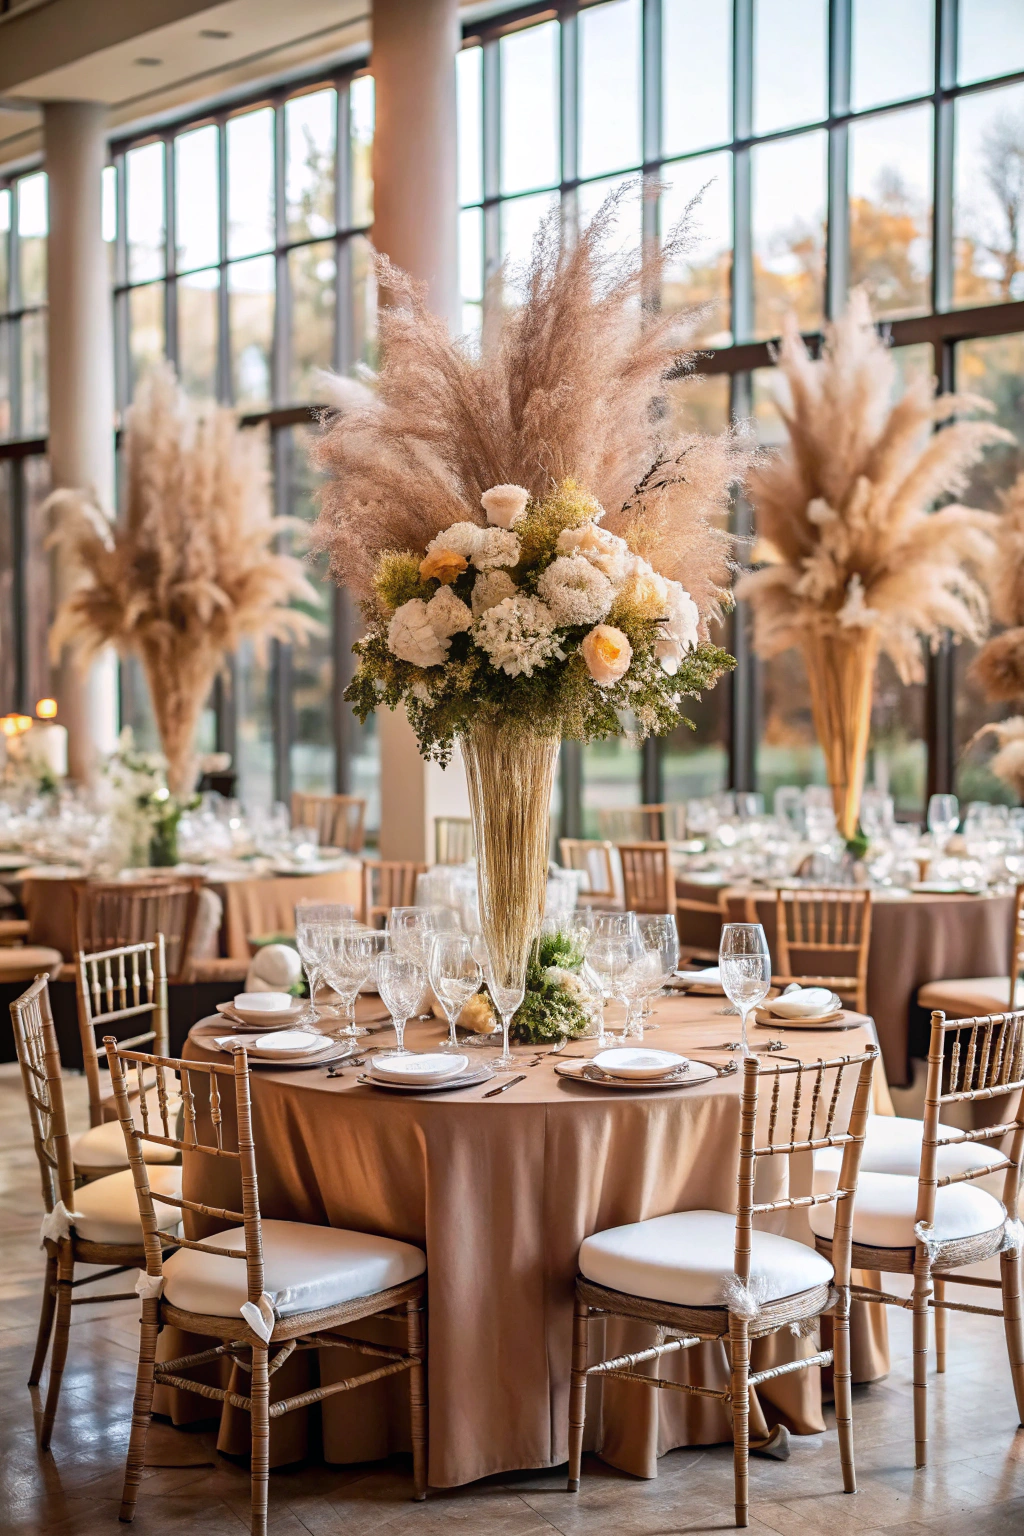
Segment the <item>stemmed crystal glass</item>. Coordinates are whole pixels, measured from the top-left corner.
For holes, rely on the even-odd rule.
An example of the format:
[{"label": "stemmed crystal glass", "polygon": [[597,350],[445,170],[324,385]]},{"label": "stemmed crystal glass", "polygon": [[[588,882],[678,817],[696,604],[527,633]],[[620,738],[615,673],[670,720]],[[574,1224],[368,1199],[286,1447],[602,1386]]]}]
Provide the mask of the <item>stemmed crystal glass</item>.
[{"label": "stemmed crystal glass", "polygon": [[298,901],[295,908],[296,945],[305,974],[309,991],[309,1004],[296,1022],[300,1025],[316,1025],[321,1017],[337,1018],[336,1010],[327,1005],[316,1006],[316,993],[324,978],[324,968],[329,949],[331,933],[339,931],[345,926],[354,924],[354,908],[347,904]]},{"label": "stemmed crystal glass", "polygon": [[478,990],[482,981],[481,967],[474,955],[470,940],[460,932],[442,932],[434,935],[430,950],[428,972],[430,984],[443,1008],[449,1024],[449,1036],[439,1044],[439,1049],[455,1051],[459,1046],[456,1036],[456,1021],[464,1005]]},{"label": "stemmed crystal glass", "polygon": [[626,1001],[619,987],[619,978],[637,952],[630,947],[639,945],[639,932],[636,913],[631,912],[621,913],[592,913],[589,924],[591,936],[587,951],[587,966],[596,981],[601,1000],[597,1044],[602,1048],[617,1037],[607,1033],[605,1026],[605,1009],[608,998],[618,997]]},{"label": "stemmed crystal glass", "polygon": [[352,1040],[369,1032],[355,1023],[355,1003],[360,989],[372,973],[377,959],[386,946],[387,936],[380,931],[362,929],[353,924],[344,928],[330,930],[324,970],[327,979],[341,999],[348,1026],[339,1034]]},{"label": "stemmed crystal glass", "polygon": [[407,956],[387,949],[376,959],[376,978],[379,993],[391,1017],[397,1040],[396,1049],[379,1053],[386,1058],[408,1054],[404,1046],[404,1032],[407,1021],[413,1015],[423,994],[426,978],[423,969]]},{"label": "stemmed crystal glass", "polygon": [[525,976],[521,974],[516,978],[508,977],[502,978],[497,972],[489,952],[485,969],[489,993],[501,1020],[502,1032],[502,1043],[501,1054],[493,1064],[497,1070],[505,1070],[516,1064],[509,1048],[509,1031],[512,1018],[522,1003],[525,995]]},{"label": "stemmed crystal glass", "polygon": [[771,964],[768,946],[763,927],[758,923],[732,923],[723,926],[720,944],[719,959],[721,982],[726,995],[739,1011],[741,1018],[741,1029],[738,1053],[745,1056],[752,1054],[747,1039],[747,1022],[749,1014],[766,996],[771,984]]},{"label": "stemmed crystal glass", "polygon": [[658,1025],[649,1022],[655,998],[660,995],[668,981],[672,978],[679,965],[679,945],[678,928],[674,914],[640,914],[637,919],[640,935],[645,949],[658,957],[656,980],[652,980],[643,998],[641,1027],[656,1029]]},{"label": "stemmed crystal glass", "polygon": [[944,852],[959,823],[959,805],[957,797],[951,794],[932,794],[929,799],[927,811],[927,826],[941,855]]}]

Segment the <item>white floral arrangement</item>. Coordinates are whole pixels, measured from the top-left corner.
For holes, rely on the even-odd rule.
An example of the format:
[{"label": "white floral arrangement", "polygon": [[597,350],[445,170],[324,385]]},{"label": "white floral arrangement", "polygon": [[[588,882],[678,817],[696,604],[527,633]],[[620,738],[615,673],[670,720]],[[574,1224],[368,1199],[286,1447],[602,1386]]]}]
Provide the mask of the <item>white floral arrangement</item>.
[{"label": "white floral arrangement", "polygon": [[680,699],[711,685],[733,659],[702,639],[699,609],[681,582],[664,578],[629,540],[600,526],[605,509],[573,480],[565,480],[539,502],[518,485],[495,485],[480,497],[487,524],[459,520],[430,539],[424,555],[386,550],[376,562],[369,632],[355,647],[360,662],[347,694],[362,719],[379,704],[405,704],[425,755],[446,762],[454,740],[483,708],[502,715],[523,710],[533,726],[581,740],[621,734],[620,713],[631,712],[639,735],[670,730],[678,724]]}]

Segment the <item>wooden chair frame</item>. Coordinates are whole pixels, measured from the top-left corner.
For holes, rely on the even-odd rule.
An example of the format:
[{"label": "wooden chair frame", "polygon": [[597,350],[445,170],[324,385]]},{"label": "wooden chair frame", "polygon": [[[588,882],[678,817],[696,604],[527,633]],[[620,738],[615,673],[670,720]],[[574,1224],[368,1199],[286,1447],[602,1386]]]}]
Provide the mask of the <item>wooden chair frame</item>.
[{"label": "wooden chair frame", "polygon": [[[852,999],[854,1008],[860,1013],[867,1013],[867,976],[871,933],[872,901],[871,891],[821,887],[814,889],[780,888],[776,894],[776,936],[777,974],[772,981],[785,985],[795,980],[811,985],[828,986],[845,999]],[[842,975],[795,974],[791,959],[791,950],[821,954],[850,955],[855,959],[854,973]]]},{"label": "wooden chair frame", "polygon": [[[678,897],[675,873],[672,867],[669,843],[665,840],[616,844],[622,865],[624,908],[641,913],[673,913],[679,930],[680,914],[690,912],[721,914],[719,902],[702,902],[691,897]],[[717,963],[719,952],[687,943],[680,931],[680,960],[700,960],[710,963]]]},{"label": "wooden chair frame", "polygon": [[475,833],[472,817],[434,817],[435,843],[435,863],[442,865],[462,865],[475,857]]},{"label": "wooden chair frame", "polygon": [[[266,1536],[268,1493],[270,1420],[338,1393],[398,1373],[409,1372],[415,1499],[426,1498],[426,1429],[424,1301],[426,1279],[422,1276],[371,1296],[275,1320],[269,1340],[264,1340],[241,1316],[224,1317],[188,1312],[162,1298],[162,1254],[142,1146],[147,1141],[239,1164],[242,1198],[240,1211],[212,1207],[190,1198],[170,1201],[186,1211],[244,1227],[244,1252],[179,1237],[178,1246],[244,1261],[248,1301],[258,1305],[264,1293],[263,1249],[247,1055],[243,1046],[235,1046],[232,1065],[182,1060],[122,1049],[111,1036],[105,1042],[118,1112],[125,1138],[142,1220],[149,1294],[143,1296],[139,1362],[120,1518],[132,1520],[143,1469],[155,1385],[164,1384],[233,1406],[250,1414],[252,1442],[251,1467],[252,1529],[255,1536]],[[269,1403],[269,1379],[296,1349],[346,1348],[381,1360],[375,1369]],[[405,1351],[334,1331],[365,1318],[385,1315],[405,1321],[407,1345]],[[227,1357],[251,1376],[249,1396],[189,1379],[181,1373]],[[164,1324],[219,1340],[210,1349],[156,1364],[157,1335]],[[140,1082],[148,1066],[156,1071],[160,1129],[151,1129],[147,1098],[129,1098],[128,1074],[133,1067]],[[237,1150],[224,1145],[221,1082],[230,1078],[234,1085]],[[179,1075],[184,1113],[182,1137],[172,1136],[165,1079],[167,1073]],[[205,1084],[213,1141],[200,1141],[193,1078]]]},{"label": "wooden chair frame", "polygon": [[[97,1042],[97,1030],[123,1021],[151,1016],[151,1028],[120,1042],[126,1046],[138,1046],[152,1041],[157,1055],[168,1053],[168,998],[164,934],[158,933],[153,940],[88,954],[76,954],[76,986],[78,1022],[89,1095],[90,1126],[95,1127],[105,1120],[104,1106],[112,1106],[112,1093],[104,1094],[100,1063],[106,1064],[106,1049]],[[99,1175],[111,1169],[96,1169],[88,1172]]]},{"label": "wooden chair frame", "polygon": [[[74,954],[102,954],[119,946],[132,945],[154,939],[160,931],[164,939],[165,965],[169,981],[178,982],[190,979],[192,941],[203,883],[202,877],[171,877],[141,881],[76,881],[72,883]],[[103,919],[100,935],[96,933],[97,910],[110,903],[114,910]],[[175,921],[175,909],[169,902],[180,903],[178,932],[173,931],[168,920]],[[146,904],[152,904],[153,911],[145,912]],[[139,922],[140,908],[144,920]]]},{"label": "wooden chair frame", "polygon": [[615,843],[621,840],[633,842],[670,840],[680,841],[685,838],[685,805],[665,802],[644,804],[622,808],[598,809],[597,816],[599,829],[603,838]]},{"label": "wooden chair frame", "polygon": [[386,920],[393,906],[414,906],[417,877],[427,871],[426,864],[408,861],[363,860],[363,898],[362,909],[363,921],[370,927],[378,927],[377,919],[382,917]]},{"label": "wooden chair frame", "polygon": [[[1024,1148],[1024,1011],[952,1020],[936,1009],[932,1014],[915,1227],[920,1239],[911,1248],[885,1249],[854,1243],[852,1263],[857,1268],[913,1275],[913,1293],[910,1299],[860,1285],[853,1287],[853,1298],[877,1304],[899,1306],[913,1311],[915,1466],[923,1467],[927,1459],[927,1372],[929,1311],[934,1309],[938,1368],[944,1371],[949,1310],[1002,1317],[1019,1419],[1024,1425],[1024,1305],[1021,1294],[1021,1247],[1012,1245],[1017,1228]],[[966,1239],[937,1241],[927,1237],[934,1222],[936,1189],[1005,1170],[1003,1201],[1006,1217],[999,1230]],[[1010,1137],[1010,1149],[1002,1162],[940,1177],[935,1170],[938,1148],[968,1143],[1000,1141]],[[1002,1308],[976,1306],[945,1299],[945,1275],[999,1254],[1000,1280],[956,1274],[953,1283],[1002,1290]],[[1001,1123],[971,1131],[951,1130],[939,1123],[945,1106],[986,1101],[1015,1094],[1017,1103],[1012,1114],[999,1117]],[[832,1245],[820,1237],[815,1245],[826,1256]],[[943,1094],[942,1082],[948,1053],[948,1090]]]},{"label": "wooden chair frame", "polygon": [[[752,1318],[728,1307],[686,1307],[617,1292],[578,1276],[576,1287],[569,1415],[569,1492],[579,1490],[587,1381],[595,1376],[716,1399],[732,1410],[734,1442],[735,1524],[742,1527],[748,1524],[749,1392],[762,1382],[813,1366],[834,1364],[835,1403],[845,1492],[856,1492],[852,1420],[852,1383],[849,1330],[853,1209],[877,1051],[873,1044],[862,1053],[808,1063],[777,1057],[769,1065],[756,1056],[744,1058],[740,1107],[740,1137],[733,1278],[740,1292],[749,1288],[753,1216],[831,1203],[836,1205],[834,1281],[757,1307]],[[837,1145],[845,1149],[837,1188],[829,1193],[755,1202],[754,1187],[757,1158],[808,1152]],[[639,1374],[635,1368],[714,1339],[726,1345],[730,1362],[730,1387],[725,1391]],[[757,1372],[750,1372],[751,1341],[790,1325],[805,1325],[825,1315],[833,1317],[834,1348]],[[659,1342],[647,1349],[588,1365],[590,1318],[619,1317],[652,1324],[659,1329]],[[757,1145],[757,1114],[762,1076],[771,1079],[767,1141]],[[848,1112],[840,1118],[844,1074],[849,1067],[859,1068]],[[781,1106],[781,1082],[789,1075],[795,1076],[791,1106]],[[811,1080],[809,1102],[803,1098],[804,1078]],[[834,1072],[836,1080],[829,1093],[825,1076]],[[784,1140],[775,1139],[781,1123]],[[806,1111],[806,1131],[800,1123]]]},{"label": "wooden chair frame", "polygon": [[[58,1045],[51,1010],[47,976],[41,975],[10,1007],[15,1042],[28,1106],[46,1213],[52,1214],[60,1201],[67,1212],[73,1212],[75,1183]],[[46,1267],[36,1345],[28,1382],[30,1389],[39,1383],[52,1335],[53,1342],[46,1399],[40,1424],[39,1441],[42,1450],[49,1448],[60,1392],[70,1333],[72,1306],[135,1299],[135,1291],[74,1296],[77,1289],[146,1266],[146,1251],[142,1244],[128,1245],[91,1241],[79,1237],[72,1226],[68,1236],[55,1240],[45,1238]],[[106,1265],[102,1272],[74,1279],[77,1263]],[[163,1237],[165,1248],[176,1246]]]},{"label": "wooden chair frame", "polygon": [[330,795],[293,791],[291,797],[291,825],[315,827],[324,846],[343,847],[348,853],[359,854],[364,847],[366,803],[365,797],[338,794]]},{"label": "wooden chair frame", "polygon": [[[580,906],[595,906],[601,903],[617,904],[619,898],[616,890],[612,860],[613,843],[603,839],[561,838],[559,842],[559,853],[562,867],[587,873],[589,888],[579,893]],[[594,886],[595,865],[599,865],[601,873],[600,883]]]},{"label": "wooden chair frame", "polygon": [[1024,971],[1024,881],[1016,885],[1012,925],[1011,954],[1009,974],[1009,993],[1007,1005],[1009,1011],[1014,1011],[1017,1006],[1017,986]]}]

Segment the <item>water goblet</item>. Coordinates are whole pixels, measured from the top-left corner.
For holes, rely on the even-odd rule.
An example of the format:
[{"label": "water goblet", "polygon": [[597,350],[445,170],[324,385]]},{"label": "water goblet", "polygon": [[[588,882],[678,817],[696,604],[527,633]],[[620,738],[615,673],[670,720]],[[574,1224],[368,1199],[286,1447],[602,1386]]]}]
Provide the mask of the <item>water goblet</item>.
[{"label": "water goblet", "polygon": [[404,1044],[404,1031],[409,1018],[413,1015],[422,996],[426,979],[423,970],[408,956],[389,949],[377,956],[375,968],[378,991],[391,1017],[396,1036],[397,1045],[395,1049],[379,1053],[387,1058],[407,1054]]},{"label": "water goblet", "polygon": [[766,996],[771,984],[771,961],[764,929],[760,923],[731,923],[723,926],[720,944],[719,961],[722,986],[727,996],[740,1012],[741,1030],[738,1054],[745,1056],[752,1054],[747,1039],[747,1022],[749,1014]]},{"label": "water goblet", "polygon": [[449,1035],[438,1047],[443,1050],[458,1050],[459,1046],[456,1036],[456,1021],[464,1005],[479,989],[482,978],[480,965],[474,955],[470,939],[460,932],[443,931],[434,935],[430,949],[428,968],[430,985],[441,1004],[449,1023]]},{"label": "water goblet", "polygon": [[487,983],[491,998],[501,1020],[502,1036],[501,1054],[493,1064],[497,1071],[506,1070],[516,1064],[509,1048],[509,1031],[512,1018],[522,1003],[525,995],[525,965],[518,975],[496,969],[488,951],[486,970]]},{"label": "water goblet", "polygon": [[341,999],[348,1026],[339,1032],[343,1038],[354,1039],[367,1033],[366,1029],[355,1024],[355,1003],[360,989],[373,971],[375,962],[385,947],[387,937],[382,931],[361,929],[354,924],[345,928],[331,930],[325,963],[326,977]]},{"label": "water goblet", "polygon": [[959,803],[957,797],[951,794],[932,794],[929,799],[927,811],[927,825],[940,854],[944,853],[947,846],[959,824]]},{"label": "water goblet", "polygon": [[617,997],[617,986],[620,974],[630,962],[630,945],[638,935],[637,917],[634,912],[622,913],[592,913],[588,924],[591,936],[587,951],[587,966],[596,983],[601,999],[597,1043],[602,1048],[615,1038],[605,1030],[605,1011],[607,999]]},{"label": "water goblet", "polygon": [[658,1025],[648,1023],[655,998],[661,994],[666,984],[674,975],[679,963],[679,944],[678,929],[674,913],[662,914],[638,914],[637,922],[645,949],[657,955],[660,962],[656,981],[645,995],[642,1007],[642,1022],[644,1026],[656,1029]]},{"label": "water goblet", "polygon": [[300,1025],[316,1025],[321,1017],[336,1017],[336,1011],[327,1005],[316,1006],[316,993],[324,978],[324,963],[328,949],[331,932],[354,923],[354,908],[347,904],[298,901],[295,908],[296,945],[306,977],[309,991],[309,1001],[307,1007],[296,1022]]}]

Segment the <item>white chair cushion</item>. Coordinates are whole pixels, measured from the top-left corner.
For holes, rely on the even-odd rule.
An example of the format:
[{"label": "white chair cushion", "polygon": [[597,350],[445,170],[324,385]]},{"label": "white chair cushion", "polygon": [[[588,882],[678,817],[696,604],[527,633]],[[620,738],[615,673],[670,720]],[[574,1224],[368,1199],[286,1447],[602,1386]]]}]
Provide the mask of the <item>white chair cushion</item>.
[{"label": "white chair cushion", "polygon": [[[920,1167],[923,1124],[921,1120],[885,1115],[870,1115],[861,1160],[861,1174],[878,1172],[918,1177]],[[944,1177],[984,1167],[993,1167],[1003,1161],[1003,1155],[994,1143],[960,1143],[938,1149],[936,1159],[937,1176]],[[815,1193],[835,1187],[842,1163],[843,1147],[824,1148],[814,1155],[815,1174],[832,1174],[832,1183],[820,1182],[816,1184]],[[956,1134],[956,1127],[940,1126],[940,1134]]]},{"label": "white chair cushion", "polygon": [[[724,1306],[727,1284],[734,1273],[735,1216],[715,1210],[697,1210],[671,1214],[594,1234],[581,1244],[579,1269],[588,1280],[613,1290],[677,1305],[700,1307]],[[832,1281],[833,1267],[806,1244],[773,1234],[753,1231],[750,1277],[763,1301],[773,1301]]]},{"label": "white chair cushion", "polygon": [[[73,1206],[78,1217],[73,1224],[79,1237],[98,1242],[142,1244],[142,1231],[137,1198],[131,1169],[126,1169],[81,1186],[74,1194]],[[168,1233],[176,1233],[180,1225],[181,1214],[179,1208],[158,1202],[155,1197],[160,1192],[181,1197],[181,1167],[158,1167],[151,1168],[148,1175],[154,1198],[154,1211],[159,1229]]]},{"label": "white chair cushion", "polygon": [[[383,1291],[419,1276],[426,1268],[426,1255],[418,1248],[405,1242],[332,1227],[276,1220],[262,1221],[264,1287],[279,1317],[324,1308]],[[180,1249],[164,1263],[165,1299],[183,1310],[220,1317],[235,1316],[248,1298],[245,1262],[193,1249]],[[244,1228],[238,1227],[203,1240],[214,1245],[245,1253]]]},{"label": "white chair cushion", "polygon": [[[853,1234],[855,1242],[872,1247],[905,1248],[914,1246],[918,1183],[917,1177],[883,1173],[862,1173],[859,1179],[854,1212]],[[1002,1205],[993,1196],[968,1184],[960,1184],[937,1189],[935,1205],[934,1235],[937,1240],[947,1241],[975,1236],[1002,1227],[1004,1218]],[[809,1218],[812,1231],[818,1236],[832,1238],[837,1205],[831,1203],[810,1208]]]},{"label": "white chair cushion", "polygon": [[[940,1009],[951,1017],[967,1017],[1007,1011],[1009,995],[1009,976],[980,977],[932,982],[920,988],[917,994],[917,1005],[925,1010]],[[1024,981],[1018,981],[1015,994],[1015,1007],[1024,1007]]]},{"label": "white chair cushion", "polygon": [[[72,1158],[76,1166],[87,1168],[124,1168],[129,1164],[123,1132],[119,1121],[112,1120],[91,1128],[74,1139],[72,1143]],[[179,1156],[175,1148],[144,1141],[142,1145],[144,1161],[148,1164],[164,1164],[173,1162]]]}]

